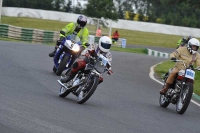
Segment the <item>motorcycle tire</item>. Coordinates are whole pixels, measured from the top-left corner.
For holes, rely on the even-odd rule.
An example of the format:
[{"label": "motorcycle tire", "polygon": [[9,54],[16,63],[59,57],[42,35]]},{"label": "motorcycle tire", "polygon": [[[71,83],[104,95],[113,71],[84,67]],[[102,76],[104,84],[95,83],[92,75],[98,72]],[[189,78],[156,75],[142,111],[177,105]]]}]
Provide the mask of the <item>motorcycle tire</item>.
[{"label": "motorcycle tire", "polygon": [[[65,98],[68,95],[70,94],[70,91],[69,90],[66,90],[64,87],[61,86],[59,94],[60,97]],[[65,90],[64,89],[65,89]]]},{"label": "motorcycle tire", "polygon": [[[159,102],[160,106],[165,108],[168,107],[168,106],[170,103],[165,96],[165,95],[160,94]],[[165,85],[165,83],[163,86],[164,89]]]},{"label": "motorcycle tire", "polygon": [[89,92],[85,94],[85,96],[83,98],[79,99],[79,97],[80,93],[84,93],[85,92],[81,91],[78,96],[77,99],[77,103],[82,104],[86,102],[92,95],[96,89],[99,83],[99,77],[95,76],[94,76],[92,80],[93,80],[93,81],[92,85],[88,86],[90,88],[85,88],[89,90]]},{"label": "motorcycle tire", "polygon": [[169,100],[168,102],[164,95],[160,95],[160,97],[159,102],[160,106],[165,108],[168,107],[169,103],[170,104]]},{"label": "motorcycle tire", "polygon": [[68,64],[69,58],[68,56],[64,56],[58,67],[57,72],[56,70],[56,75],[60,76],[64,69],[65,69],[67,62]]},{"label": "motorcycle tire", "polygon": [[[188,89],[184,88],[183,88],[182,92],[183,91],[178,98],[176,106],[176,111],[178,114],[182,114],[185,113],[185,112],[187,109],[189,105],[190,101],[192,97],[193,91],[193,84],[192,83],[188,83],[188,84],[184,86],[188,87]],[[181,101],[183,96],[184,97],[186,98],[182,99],[185,101]],[[181,104],[182,104],[182,106],[180,109]],[[185,96],[183,95],[186,94]],[[183,103],[179,103],[182,102],[183,102]],[[185,92],[186,91],[188,92]]]},{"label": "motorcycle tire", "polygon": [[55,66],[53,67],[53,71],[55,74],[57,70]]}]

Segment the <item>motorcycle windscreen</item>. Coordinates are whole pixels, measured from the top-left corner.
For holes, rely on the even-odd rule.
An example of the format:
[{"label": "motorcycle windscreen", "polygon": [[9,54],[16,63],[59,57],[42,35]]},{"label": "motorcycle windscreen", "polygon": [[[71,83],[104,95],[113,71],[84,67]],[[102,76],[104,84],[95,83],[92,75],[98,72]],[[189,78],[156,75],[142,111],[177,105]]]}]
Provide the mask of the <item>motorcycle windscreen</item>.
[{"label": "motorcycle windscreen", "polygon": [[103,63],[103,62],[100,61],[96,63],[94,67],[99,73],[103,73],[105,71],[105,67]]},{"label": "motorcycle windscreen", "polygon": [[90,64],[86,64],[85,70],[87,71],[88,70],[92,70],[94,67],[94,65]]},{"label": "motorcycle windscreen", "polygon": [[67,36],[67,40],[72,40],[76,42],[79,42],[80,40],[80,39],[77,35],[73,34]]}]

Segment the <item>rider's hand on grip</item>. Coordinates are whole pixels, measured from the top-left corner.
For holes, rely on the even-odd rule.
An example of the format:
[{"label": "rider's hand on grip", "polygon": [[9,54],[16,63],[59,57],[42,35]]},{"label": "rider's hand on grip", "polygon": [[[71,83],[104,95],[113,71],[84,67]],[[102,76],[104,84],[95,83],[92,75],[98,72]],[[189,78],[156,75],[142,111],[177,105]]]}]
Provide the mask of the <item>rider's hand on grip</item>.
[{"label": "rider's hand on grip", "polygon": [[88,50],[88,52],[89,52],[91,56],[96,58],[97,56],[97,52],[96,54],[95,50],[90,50],[92,51]]},{"label": "rider's hand on grip", "polygon": [[90,54],[88,53],[85,54],[86,57],[90,57]]},{"label": "rider's hand on grip", "polygon": [[173,57],[170,59],[174,62],[176,62],[177,59],[174,57]]},{"label": "rider's hand on grip", "polygon": [[113,71],[112,70],[108,70],[107,74],[112,75],[113,75]]}]

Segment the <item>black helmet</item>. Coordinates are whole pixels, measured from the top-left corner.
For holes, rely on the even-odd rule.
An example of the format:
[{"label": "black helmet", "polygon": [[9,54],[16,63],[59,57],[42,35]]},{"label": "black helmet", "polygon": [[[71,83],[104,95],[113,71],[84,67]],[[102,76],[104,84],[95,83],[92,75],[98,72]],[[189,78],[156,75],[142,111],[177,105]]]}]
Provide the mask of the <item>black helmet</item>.
[{"label": "black helmet", "polygon": [[184,42],[188,39],[184,36],[182,39]]},{"label": "black helmet", "polygon": [[80,15],[77,20],[77,24],[78,24],[82,27],[84,27],[87,23],[87,17],[83,15]]},{"label": "black helmet", "polygon": [[188,36],[188,42],[192,37],[193,36]]}]

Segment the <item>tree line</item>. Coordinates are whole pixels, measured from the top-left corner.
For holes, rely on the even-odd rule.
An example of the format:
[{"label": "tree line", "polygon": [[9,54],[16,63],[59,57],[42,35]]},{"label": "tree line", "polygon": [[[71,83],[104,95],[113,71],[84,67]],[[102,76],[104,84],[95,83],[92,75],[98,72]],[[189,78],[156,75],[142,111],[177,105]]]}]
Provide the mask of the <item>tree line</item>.
[{"label": "tree line", "polygon": [[33,1],[27,0],[3,0],[3,7],[18,7],[38,9],[49,10],[59,11],[80,14],[84,14],[90,17],[110,19],[117,21],[118,19],[122,19],[136,21],[141,21],[157,23],[181,26],[200,28],[200,0],[88,0],[88,3],[82,7],[79,2],[76,7],[72,6],[72,0],[31,0]]}]

